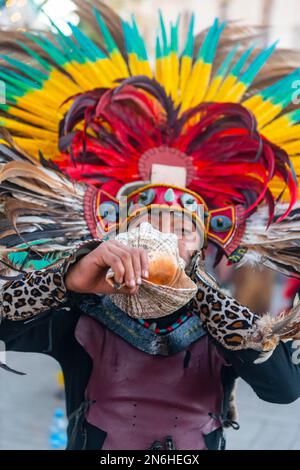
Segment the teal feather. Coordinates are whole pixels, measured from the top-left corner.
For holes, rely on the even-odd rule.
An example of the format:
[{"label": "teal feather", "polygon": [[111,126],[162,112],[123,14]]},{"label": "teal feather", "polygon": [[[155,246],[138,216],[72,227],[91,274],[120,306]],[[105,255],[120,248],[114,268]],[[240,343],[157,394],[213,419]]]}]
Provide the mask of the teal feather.
[{"label": "teal feather", "polygon": [[32,259],[30,254],[26,251],[24,252],[14,252],[8,254],[8,259],[12,265],[18,269],[23,268],[21,269],[29,270],[31,269],[38,270],[46,268],[58,261],[62,259],[62,253],[50,253],[39,259]]},{"label": "teal feather", "polygon": [[216,73],[216,76],[225,77],[228,72],[229,68],[236,53],[239,47],[239,44],[236,45],[236,46],[231,49],[231,51],[229,51],[224,60],[220,66]]},{"label": "teal feather", "polygon": [[297,109],[285,115],[290,121],[293,124],[299,123],[300,119],[300,109]]},{"label": "teal feather", "polygon": [[160,39],[158,35],[156,38],[156,49],[155,53],[156,55],[156,59],[161,59],[163,56],[162,50],[160,42]]},{"label": "teal feather", "polygon": [[295,81],[295,79],[300,78],[300,68],[291,73],[287,76],[279,80],[275,83],[261,91],[260,94],[264,102],[265,101],[269,101],[275,105],[280,105],[283,109],[289,105],[293,101],[293,97],[295,90],[292,85]]},{"label": "teal feather", "polygon": [[16,40],[16,42],[19,46],[21,48],[31,57],[35,59],[44,69],[46,72],[50,72],[52,68],[50,64],[43,59],[39,54],[34,51],[29,47],[18,40]]},{"label": "teal feather", "polygon": [[23,63],[18,60],[13,58],[6,55],[0,55],[0,57],[6,61],[8,63],[29,77],[34,79],[36,82],[40,83],[46,79],[48,78],[48,76],[42,72],[28,65]]},{"label": "teal feather", "polygon": [[136,20],[134,15],[132,15],[132,30],[136,40],[136,42],[138,46],[138,52],[137,54],[140,59],[146,61],[148,60],[148,56],[146,48],[145,43],[139,31]]},{"label": "teal feather", "polygon": [[239,80],[247,86],[249,86],[252,82],[263,66],[267,61],[274,51],[278,42],[277,40],[275,43],[268,48],[259,53],[247,69],[241,76]]},{"label": "teal feather", "polygon": [[127,54],[130,54],[134,52],[133,46],[131,38],[131,30],[130,26],[126,21],[122,20],[122,26],[125,43],[125,46]]},{"label": "teal feather", "polygon": [[177,23],[175,25],[171,25],[171,42],[170,49],[172,52],[177,54],[178,52],[178,28],[179,24],[177,19]]},{"label": "teal feather", "polygon": [[142,58],[142,54],[140,46],[140,42],[138,32],[129,24],[124,22],[124,30],[126,37],[125,41],[127,53],[130,54],[134,54],[140,59]]},{"label": "teal feather", "polygon": [[63,66],[68,60],[66,56],[56,47],[48,40],[44,37],[40,35],[39,36],[31,34],[26,32],[25,35],[40,47],[43,51],[47,53],[52,60],[59,66]]},{"label": "teal feather", "polygon": [[286,76],[260,91],[259,95],[261,95],[263,99],[272,99],[273,97],[275,100],[277,95],[281,94],[282,88],[288,86],[290,82],[295,80],[299,74],[300,69],[294,71]]},{"label": "teal feather", "polygon": [[194,12],[191,16],[189,24],[189,27],[187,35],[186,42],[182,55],[185,56],[192,58],[193,57],[194,47],[194,29],[195,17]]},{"label": "teal feather", "polygon": [[1,73],[6,77],[5,79],[9,80],[9,78],[14,79],[24,84],[29,88],[34,87],[40,87],[40,84],[29,79],[29,78],[19,74],[6,67],[0,65],[0,73]]},{"label": "teal feather", "polygon": [[0,71],[0,79],[4,81],[6,88],[9,83],[12,88],[15,87],[16,90],[19,90],[20,93],[25,94],[31,89],[34,88],[39,89],[37,88],[41,88],[33,84],[30,88],[21,81],[13,78],[5,74],[5,72]]},{"label": "teal feather", "polygon": [[254,49],[255,46],[253,45],[241,54],[240,58],[237,61],[230,72],[230,74],[236,77],[238,77]]},{"label": "teal feather", "polygon": [[166,30],[163,17],[161,10],[159,10],[159,18],[161,34],[162,44],[162,50],[163,56],[167,56],[169,52],[168,42]]},{"label": "teal feather", "polygon": [[198,52],[197,56],[197,60],[201,60],[205,61],[205,59],[207,55],[207,49],[211,47],[211,42],[213,37],[215,33],[218,28],[218,19],[215,19],[212,26],[209,29]]},{"label": "teal feather", "polygon": [[214,33],[212,37],[212,39],[210,47],[207,47],[206,54],[204,59],[206,63],[212,64],[214,60],[216,53],[220,37],[225,27],[226,23],[224,21],[220,26]]},{"label": "teal feather", "polygon": [[108,52],[110,55],[114,50],[118,50],[118,48],[103,19],[99,11],[95,8],[93,8],[96,20],[98,24],[103,37],[104,42]]},{"label": "teal feather", "polygon": [[9,97],[20,97],[24,95],[24,91],[21,89],[9,84],[10,83],[5,83],[6,100]]},{"label": "teal feather", "polygon": [[68,23],[68,24],[71,29],[74,36],[84,52],[86,56],[89,60],[93,62],[99,59],[103,59],[103,58],[107,57],[94,43],[94,42],[87,37],[80,29],[70,23]]},{"label": "teal feather", "polygon": [[50,17],[49,19],[54,29],[56,30],[57,34],[53,35],[55,41],[64,52],[64,53],[68,59],[68,61],[76,61],[79,63],[84,63],[85,61],[85,56],[80,49],[72,40],[69,36],[66,36],[54,22]]},{"label": "teal feather", "polygon": [[[5,110],[9,109],[10,106],[13,106],[17,104],[17,101],[14,95],[10,95],[7,91],[7,87],[6,90],[6,104],[0,104],[0,108],[1,110]],[[1,125],[3,126],[4,124],[2,123]]]}]

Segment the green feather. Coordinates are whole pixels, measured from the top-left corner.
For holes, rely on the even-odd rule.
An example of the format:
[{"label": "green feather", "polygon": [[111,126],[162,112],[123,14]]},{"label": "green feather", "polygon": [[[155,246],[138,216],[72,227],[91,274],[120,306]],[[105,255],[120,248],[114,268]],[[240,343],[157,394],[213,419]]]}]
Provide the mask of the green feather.
[{"label": "green feather", "polygon": [[156,59],[161,59],[163,57],[162,50],[160,42],[160,39],[158,35],[157,34],[156,41]]},{"label": "green feather", "polygon": [[100,13],[97,9],[93,8],[96,20],[98,24],[104,40],[108,52],[110,55],[113,51],[118,50],[118,48],[113,38],[102,17]]},{"label": "green feather", "polygon": [[168,42],[167,37],[166,30],[164,22],[163,17],[161,10],[159,10],[159,19],[161,32],[162,44],[162,50],[163,56],[167,56],[169,52]]},{"label": "green feather", "polygon": [[135,17],[136,16],[132,15],[132,30],[134,38],[136,42],[137,48],[137,54],[139,58],[139,59],[147,61],[148,57],[144,41],[142,37],[139,32]]},{"label": "green feather", "polygon": [[216,76],[225,77],[229,69],[231,63],[239,47],[239,44],[236,45],[236,46],[232,48],[232,49],[226,56],[224,60],[220,66],[216,73]]},{"label": "green feather", "polygon": [[68,23],[68,24],[72,31],[77,41],[84,52],[86,57],[91,61],[94,62],[98,59],[102,59],[106,57],[107,57],[84,33],[80,31],[80,29],[70,23]]},{"label": "green feather", "polygon": [[84,63],[85,61],[85,56],[80,50],[78,47],[72,40],[69,36],[66,36],[54,22],[50,17],[49,19],[54,29],[55,29],[57,33],[55,36],[53,33],[53,39],[54,37],[55,41],[61,48],[68,59],[68,61],[75,61],[79,63]]},{"label": "green feather", "polygon": [[43,51],[47,53],[56,64],[60,66],[63,66],[68,60],[62,52],[56,47],[46,38],[40,35],[39,36],[39,37],[30,33],[24,33],[25,35],[40,47]]},{"label": "green feather", "polygon": [[207,50],[211,45],[212,38],[214,35],[218,27],[218,21],[219,20],[215,19],[213,24],[209,29],[204,39],[202,44],[199,49],[197,56],[197,60],[201,60],[205,61],[205,58],[207,54]]},{"label": "green feather", "polygon": [[254,44],[253,46],[249,48],[245,51],[244,52],[237,61],[230,72],[232,76],[238,77],[247,61],[251,54],[254,49]]},{"label": "green feather", "polygon": [[6,55],[0,55],[0,57],[6,61],[8,63],[31,78],[33,78],[36,82],[40,83],[44,80],[48,78],[45,74],[34,68],[23,63],[18,60],[13,58]]},{"label": "green feather", "polygon": [[241,75],[240,80],[243,83],[248,86],[250,85],[258,73],[269,58],[274,51],[276,47],[278,41],[275,42],[275,43],[268,48],[264,50],[260,53],[257,56],[249,66],[247,70]]},{"label": "green feather", "polygon": [[16,40],[16,42],[28,55],[32,57],[48,72],[52,71],[51,70],[51,65],[42,58],[34,51],[29,47],[18,40]]},{"label": "green feather", "polygon": [[185,47],[183,51],[182,55],[185,56],[192,58],[193,57],[194,45],[194,25],[195,19],[194,12],[191,16],[187,36]]},{"label": "green feather", "polygon": [[285,115],[289,120],[292,124],[298,123],[300,120],[300,109],[297,109]]},{"label": "green feather", "polygon": [[175,25],[171,25],[171,41],[170,50],[175,53],[177,54],[178,52],[178,35],[179,19],[178,19]]}]

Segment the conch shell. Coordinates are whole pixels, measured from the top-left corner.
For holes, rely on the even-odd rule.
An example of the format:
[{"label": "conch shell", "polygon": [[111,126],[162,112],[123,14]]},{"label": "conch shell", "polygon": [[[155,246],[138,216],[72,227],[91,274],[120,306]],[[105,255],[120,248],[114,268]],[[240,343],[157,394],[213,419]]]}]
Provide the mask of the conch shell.
[{"label": "conch shell", "polygon": [[[170,314],[187,304],[195,294],[197,290],[197,286],[186,274],[184,270],[185,266],[184,260],[179,256],[178,247],[178,239],[175,234],[167,233],[163,233],[155,229],[147,222],[143,222],[140,226],[129,231],[115,236],[118,241],[132,247],[142,247],[147,250],[149,258],[149,276],[147,280],[143,279],[142,284],[139,288],[138,294],[134,295],[120,294],[117,293],[110,296],[112,302],[129,315],[134,318],[159,318]],[[114,274],[111,269],[107,274],[107,279],[111,284]]]}]

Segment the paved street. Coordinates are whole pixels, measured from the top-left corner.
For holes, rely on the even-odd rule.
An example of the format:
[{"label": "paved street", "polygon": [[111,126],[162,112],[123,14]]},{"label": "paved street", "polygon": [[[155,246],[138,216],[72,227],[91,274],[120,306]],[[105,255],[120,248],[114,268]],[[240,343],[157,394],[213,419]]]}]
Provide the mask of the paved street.
[{"label": "paved street", "polygon": [[[0,449],[48,449],[48,428],[54,409],[58,406],[62,406],[62,401],[55,397],[57,389],[56,380],[56,374],[58,367],[55,361],[43,355],[31,354],[8,353],[8,363],[19,370],[27,372],[27,376],[21,377],[0,370]],[[273,405],[259,400],[251,389],[240,380],[238,391],[238,396],[240,431],[228,431],[227,436],[229,449],[300,449],[300,400],[290,405]]]}]

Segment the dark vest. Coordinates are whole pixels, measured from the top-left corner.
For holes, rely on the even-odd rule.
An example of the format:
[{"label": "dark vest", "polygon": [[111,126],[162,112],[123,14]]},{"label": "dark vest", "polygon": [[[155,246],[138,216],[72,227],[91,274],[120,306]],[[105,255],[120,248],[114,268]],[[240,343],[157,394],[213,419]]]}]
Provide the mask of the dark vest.
[{"label": "dark vest", "polygon": [[94,307],[88,304],[80,306],[89,313],[80,317],[76,329],[76,338],[93,360],[93,368],[86,392],[86,400],[93,403],[87,412],[86,418],[89,423],[107,432],[107,437],[102,448],[108,450],[145,450],[150,448],[154,441],[162,441],[167,436],[171,436],[177,450],[205,449],[204,435],[220,427],[222,423],[210,415],[220,416],[221,412],[223,395],[221,380],[221,369],[224,361],[202,328],[200,320],[196,317],[189,319],[173,332],[163,335],[158,335],[135,322],[111,303],[108,298],[103,298],[101,304]]}]

